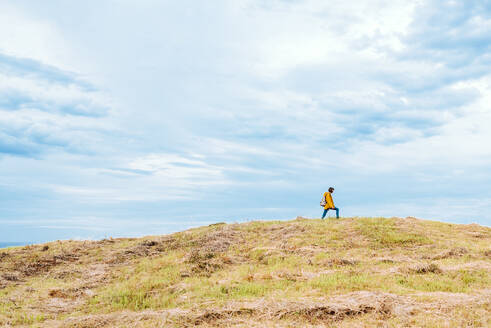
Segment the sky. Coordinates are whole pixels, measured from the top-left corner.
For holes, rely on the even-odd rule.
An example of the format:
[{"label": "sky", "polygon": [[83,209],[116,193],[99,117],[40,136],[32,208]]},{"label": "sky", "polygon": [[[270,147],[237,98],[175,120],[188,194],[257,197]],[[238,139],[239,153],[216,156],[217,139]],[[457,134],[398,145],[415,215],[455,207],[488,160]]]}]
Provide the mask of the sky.
[{"label": "sky", "polygon": [[62,1],[0,0],[0,241],[39,242],[62,239],[91,239],[162,234],[211,223],[320,217],[320,197],[331,185],[336,189],[332,197],[342,216],[414,217],[457,223],[491,224],[491,0],[442,1],[375,1],[273,0],[196,1],[112,0]]}]

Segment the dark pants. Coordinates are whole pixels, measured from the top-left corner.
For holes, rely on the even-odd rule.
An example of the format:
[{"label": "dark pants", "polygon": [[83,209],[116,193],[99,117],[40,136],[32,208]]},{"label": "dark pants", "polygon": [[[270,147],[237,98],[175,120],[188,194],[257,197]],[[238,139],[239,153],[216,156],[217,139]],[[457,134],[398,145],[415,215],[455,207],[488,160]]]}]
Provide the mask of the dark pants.
[{"label": "dark pants", "polygon": [[324,211],[322,217],[323,220],[325,216],[328,211],[329,210],[331,209],[336,211],[336,217],[339,218],[339,209],[335,207],[336,208],[324,209]]}]

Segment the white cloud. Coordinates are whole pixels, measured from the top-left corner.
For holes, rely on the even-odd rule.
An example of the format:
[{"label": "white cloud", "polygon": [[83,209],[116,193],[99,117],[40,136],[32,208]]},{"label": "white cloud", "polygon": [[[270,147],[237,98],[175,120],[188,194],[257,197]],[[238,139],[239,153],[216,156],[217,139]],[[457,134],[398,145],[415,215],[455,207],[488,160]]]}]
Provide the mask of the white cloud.
[{"label": "white cloud", "polygon": [[[402,211],[407,199],[441,199],[432,210],[450,214],[445,204],[458,198],[448,191],[468,180],[463,198],[476,199],[479,192],[486,200],[485,182],[489,182],[490,151],[485,146],[491,139],[489,52],[489,11],[478,2],[449,4],[436,1],[255,1],[183,2],[118,2],[118,15],[114,15],[114,2],[0,4],[0,52],[11,57],[0,64],[0,93],[17,97],[3,97],[0,121],[0,141],[12,149],[37,152],[38,161],[2,156],[4,191],[19,208],[6,216],[19,217],[30,215],[22,204],[30,203],[34,212],[58,216],[93,215],[114,223],[121,216],[143,220],[148,216],[170,222],[170,218],[261,217],[261,209],[276,209],[271,215],[291,217],[317,203],[317,190],[334,183],[350,204],[364,203],[367,185],[374,190],[370,203],[372,214]],[[74,105],[75,113],[65,110]],[[410,188],[417,181],[419,190]],[[387,204],[403,204],[391,208]]]},{"label": "white cloud", "polygon": [[151,154],[143,157],[137,158],[128,163],[127,168],[134,170],[147,172],[152,174],[151,179],[156,182],[167,188],[177,188],[185,190],[191,190],[197,187],[207,187],[217,184],[221,185],[228,182],[224,174],[225,168],[219,166],[206,163],[203,159],[198,159],[190,157],[185,157],[173,154]]},{"label": "white cloud", "polygon": [[401,50],[404,46],[398,38],[405,34],[412,19],[412,14],[417,2],[396,1],[364,2],[352,2],[340,1],[328,2],[315,0],[285,3],[280,1],[271,2],[266,6],[258,6],[256,1],[250,1],[238,5],[241,10],[231,11],[242,43],[237,44],[237,50],[248,64],[247,68],[258,76],[266,78],[278,78],[285,75],[289,70],[302,66],[316,66],[320,64],[334,66],[339,65],[348,66],[347,59],[351,61],[371,59],[379,59],[384,56],[387,50]]},{"label": "white cloud", "polygon": [[[56,81],[45,81],[37,79],[4,75],[0,73],[0,93],[4,99],[3,102],[10,97],[14,101],[18,100],[18,107],[23,108],[31,108],[49,111],[68,112],[76,115],[93,116],[101,116],[106,114],[110,105],[109,99],[100,93],[92,90],[89,91],[77,84],[61,84]],[[0,110],[4,106],[0,102]]]},{"label": "white cloud", "polygon": [[28,14],[23,10],[18,8],[15,3],[0,2],[0,52],[17,57],[25,58],[29,58],[64,69],[74,71],[73,64],[77,54],[68,46],[69,42],[63,36],[57,26],[48,20],[40,20]]}]

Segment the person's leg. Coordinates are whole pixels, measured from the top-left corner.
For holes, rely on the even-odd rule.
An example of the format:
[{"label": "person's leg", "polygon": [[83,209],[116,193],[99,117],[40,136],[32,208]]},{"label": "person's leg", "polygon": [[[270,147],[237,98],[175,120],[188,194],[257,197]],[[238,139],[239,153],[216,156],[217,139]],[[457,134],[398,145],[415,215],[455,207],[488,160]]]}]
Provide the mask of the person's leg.
[{"label": "person's leg", "polygon": [[336,217],[339,218],[339,210],[336,206],[336,208],[334,208],[336,212]]},{"label": "person's leg", "polygon": [[322,214],[322,218],[323,220],[325,216],[328,210],[329,209],[324,209],[323,216]]}]

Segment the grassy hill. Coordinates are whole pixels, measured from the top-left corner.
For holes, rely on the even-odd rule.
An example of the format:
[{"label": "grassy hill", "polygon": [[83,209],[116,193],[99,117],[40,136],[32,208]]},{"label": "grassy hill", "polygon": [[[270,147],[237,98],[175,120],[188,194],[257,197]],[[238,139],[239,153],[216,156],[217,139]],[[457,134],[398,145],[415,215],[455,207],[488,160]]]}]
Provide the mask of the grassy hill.
[{"label": "grassy hill", "polygon": [[97,241],[59,241],[46,244],[0,250],[0,326],[79,327],[385,327],[491,327],[491,228],[475,225],[459,225],[408,218],[350,218],[325,220],[297,218],[291,221],[252,222],[240,224],[215,224],[169,235],[138,238],[122,238]]}]

